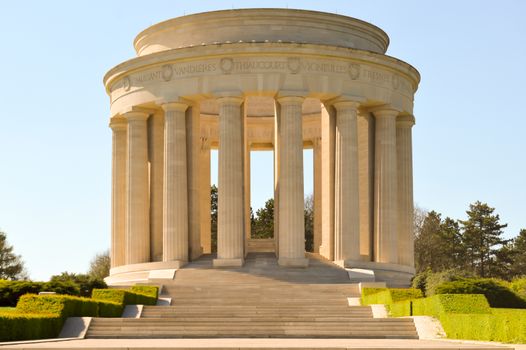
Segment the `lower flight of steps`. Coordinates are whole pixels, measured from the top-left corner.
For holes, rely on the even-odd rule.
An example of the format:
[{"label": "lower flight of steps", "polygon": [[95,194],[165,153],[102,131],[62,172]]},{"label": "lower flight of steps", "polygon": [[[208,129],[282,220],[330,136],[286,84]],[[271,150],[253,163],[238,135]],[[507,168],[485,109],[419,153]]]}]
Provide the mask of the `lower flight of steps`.
[{"label": "lower flight of steps", "polygon": [[350,284],[326,284],[322,285],[275,283],[235,284],[172,285],[166,286],[172,299],[172,306],[145,306],[140,318],[94,318],[86,334],[86,338],[259,338],[388,338],[419,339],[412,319],[398,318],[373,318],[370,307],[362,306],[348,306],[347,298],[354,292]]}]

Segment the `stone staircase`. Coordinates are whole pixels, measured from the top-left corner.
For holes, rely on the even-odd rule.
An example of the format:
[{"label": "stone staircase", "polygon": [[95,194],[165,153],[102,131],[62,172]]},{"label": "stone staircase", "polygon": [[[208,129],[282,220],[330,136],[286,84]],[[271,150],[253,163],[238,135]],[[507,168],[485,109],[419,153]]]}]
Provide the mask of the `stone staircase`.
[{"label": "stone staircase", "polygon": [[277,266],[273,257],[267,254],[253,254],[247,261],[244,267],[235,269],[211,269],[211,259],[201,259],[178,271],[175,280],[163,282],[163,293],[172,297],[172,306],[145,306],[140,318],[94,318],[86,334],[87,338],[274,338],[388,338],[419,339],[412,319],[373,318],[370,307],[348,305],[347,297],[358,296],[357,286],[349,283],[349,279],[346,271],[323,260],[311,259],[309,269],[282,268]]}]

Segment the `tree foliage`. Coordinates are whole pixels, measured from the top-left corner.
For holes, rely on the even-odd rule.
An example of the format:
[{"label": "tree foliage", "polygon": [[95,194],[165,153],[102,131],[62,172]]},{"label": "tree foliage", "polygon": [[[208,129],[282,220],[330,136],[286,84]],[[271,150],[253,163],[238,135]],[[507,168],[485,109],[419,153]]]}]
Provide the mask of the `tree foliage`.
[{"label": "tree foliage", "polygon": [[109,251],[106,251],[96,254],[94,258],[90,261],[90,267],[88,272],[88,276],[93,279],[99,280],[103,280],[105,277],[109,276],[111,260],[110,259]]},{"label": "tree foliage", "polygon": [[426,273],[435,273],[445,271],[453,275],[470,275],[478,277],[496,277],[510,280],[515,277],[526,274],[526,230],[521,230],[519,236],[512,240],[503,239],[503,229],[508,225],[500,223],[500,216],[495,213],[495,209],[484,203],[477,201],[468,207],[466,220],[455,220],[447,217],[443,220],[442,215],[434,211],[426,212],[418,207],[415,212],[415,262],[417,273],[422,274],[422,279]]},{"label": "tree foliage", "polygon": [[0,279],[9,280],[16,280],[27,279],[27,274],[25,270],[24,264],[20,256],[15,254],[13,246],[7,242],[7,236],[5,232],[0,231]]},{"label": "tree foliage", "polygon": [[270,238],[274,237],[274,199],[273,198],[266,200],[264,207],[257,210],[255,216],[253,216],[251,231],[251,237],[257,239],[261,239]]},{"label": "tree foliage", "polygon": [[305,197],[304,208],[304,215],[305,237],[305,250],[312,253],[314,246],[314,198],[312,194]]}]

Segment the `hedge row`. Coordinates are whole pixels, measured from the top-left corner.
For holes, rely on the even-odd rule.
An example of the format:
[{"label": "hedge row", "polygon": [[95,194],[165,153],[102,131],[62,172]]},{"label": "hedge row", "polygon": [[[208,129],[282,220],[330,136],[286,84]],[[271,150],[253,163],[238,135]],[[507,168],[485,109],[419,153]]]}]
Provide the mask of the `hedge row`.
[{"label": "hedge row", "polygon": [[131,290],[115,289],[94,289],[92,293],[92,298],[96,300],[102,300],[109,301],[125,305],[132,305],[136,304],[141,305],[156,305],[157,299],[158,287],[144,286],[135,286]]},{"label": "hedge row", "polygon": [[157,300],[158,287],[146,286],[135,286],[131,290],[109,289],[94,289],[92,298],[77,297],[66,295],[42,295],[28,294],[21,296],[15,310],[0,311],[0,341],[52,338],[57,337],[65,320],[69,317],[121,317],[125,305],[132,304],[155,305]]},{"label": "hedge row", "polygon": [[29,294],[36,294],[42,291],[54,292],[58,294],[79,295],[80,291],[78,286],[73,283],[53,281],[54,282],[43,282],[21,281],[14,281],[0,280],[0,306],[15,306],[22,295]]},{"label": "hedge row", "polygon": [[[526,310],[522,309],[492,308],[486,297],[481,294],[438,294],[430,297],[410,299],[396,301],[386,304],[392,317],[398,317],[418,315],[432,316],[440,320],[448,338],[457,339],[465,339],[519,343],[526,342]],[[368,291],[362,294],[362,299],[375,301],[387,300],[385,290],[377,290],[375,291]],[[412,293],[408,290],[406,295]]]},{"label": "hedge row", "polygon": [[422,291],[418,289],[376,288],[364,288],[362,292],[362,303],[365,305],[378,304],[382,304],[389,305],[397,302],[419,298],[423,297]]}]

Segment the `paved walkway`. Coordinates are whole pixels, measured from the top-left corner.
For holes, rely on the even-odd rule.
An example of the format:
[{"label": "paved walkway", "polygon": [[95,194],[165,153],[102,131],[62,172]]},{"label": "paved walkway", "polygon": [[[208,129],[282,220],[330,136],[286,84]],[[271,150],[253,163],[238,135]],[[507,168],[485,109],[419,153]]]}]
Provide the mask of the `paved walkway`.
[{"label": "paved walkway", "polygon": [[0,344],[0,349],[44,349],[48,350],[53,349],[139,349],[143,350],[152,349],[205,349],[220,350],[247,349],[251,350],[260,349],[289,349],[358,350],[362,349],[367,350],[377,349],[438,350],[468,349],[485,350],[507,349],[526,350],[526,345],[502,345],[494,343],[440,340],[370,339],[76,339],[72,340],[29,342],[14,344]]}]

